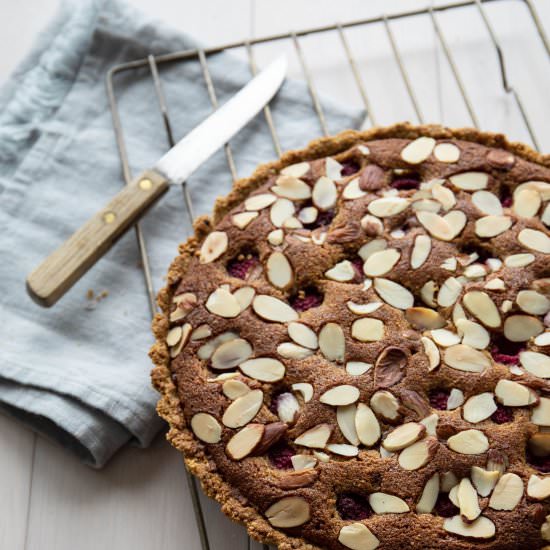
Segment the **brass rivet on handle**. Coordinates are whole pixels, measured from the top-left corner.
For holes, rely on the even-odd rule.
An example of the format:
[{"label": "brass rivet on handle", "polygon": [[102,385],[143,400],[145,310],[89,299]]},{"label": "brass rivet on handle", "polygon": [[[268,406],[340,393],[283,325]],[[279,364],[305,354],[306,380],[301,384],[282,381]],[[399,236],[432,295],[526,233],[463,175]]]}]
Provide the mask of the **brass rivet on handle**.
[{"label": "brass rivet on handle", "polygon": [[113,223],[114,222],[116,218],[116,214],[113,212],[109,211],[109,212],[104,213],[102,217],[104,222],[107,224]]},{"label": "brass rivet on handle", "polygon": [[153,184],[153,182],[149,179],[148,178],[144,178],[139,181],[139,187],[143,190],[149,190],[152,188]]}]

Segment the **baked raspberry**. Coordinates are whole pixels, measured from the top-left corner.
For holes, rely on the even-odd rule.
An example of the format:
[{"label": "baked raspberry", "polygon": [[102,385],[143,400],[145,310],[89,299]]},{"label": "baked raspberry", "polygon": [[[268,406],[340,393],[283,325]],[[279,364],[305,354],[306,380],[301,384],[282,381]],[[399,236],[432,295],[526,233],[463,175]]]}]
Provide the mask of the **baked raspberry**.
[{"label": "baked raspberry", "polygon": [[526,457],[528,463],[540,472],[545,473],[550,472],[550,456],[543,457],[539,457],[534,455],[527,449]]},{"label": "baked raspberry", "polygon": [[323,300],[323,296],[315,289],[308,288],[310,289],[300,290],[291,300],[291,305],[296,311],[301,312],[305,311],[312,308],[317,307],[321,304]]},{"label": "baked raspberry", "polygon": [[502,424],[510,422],[513,420],[513,412],[511,408],[498,404],[497,409],[491,416],[491,418],[494,422],[498,424]]},{"label": "baked raspberry", "polygon": [[293,469],[291,458],[296,452],[285,442],[280,442],[270,448],[268,452],[268,457],[270,461],[276,468],[281,469]]},{"label": "baked raspberry", "polygon": [[493,338],[493,345],[491,349],[491,355],[495,361],[507,365],[515,365],[519,364],[519,354],[523,349],[523,343],[512,342],[502,336]]},{"label": "baked raspberry", "polygon": [[513,202],[513,198],[511,194],[509,189],[503,187],[500,191],[500,201],[503,207],[508,208],[512,206]]},{"label": "baked raspberry", "polygon": [[252,255],[240,255],[235,259],[230,261],[227,266],[227,271],[231,276],[245,280],[248,276],[254,267],[260,263],[257,257]]},{"label": "baked raspberry", "polygon": [[351,175],[355,173],[360,169],[360,165],[354,160],[349,160],[342,163],[342,168],[341,173],[342,177],[346,177]]},{"label": "baked raspberry", "polygon": [[442,390],[437,390],[430,393],[429,397],[430,405],[434,408],[440,410],[447,410],[447,404],[449,396],[449,392]]},{"label": "baked raspberry", "polygon": [[453,504],[449,498],[448,494],[444,493],[440,493],[436,502],[434,510],[439,516],[447,518],[459,514],[459,509]]},{"label": "baked raspberry", "polygon": [[373,513],[368,503],[367,499],[359,495],[352,493],[343,493],[337,497],[336,507],[339,514],[343,520],[362,520],[367,518]]},{"label": "baked raspberry", "polygon": [[351,262],[356,273],[355,279],[357,282],[361,282],[364,278],[365,276],[363,270],[363,266],[364,262],[362,258],[358,256],[358,257],[355,258],[351,260]]},{"label": "baked raspberry", "polygon": [[407,174],[402,176],[398,176],[396,175],[391,183],[391,187],[398,190],[405,190],[418,189],[420,185],[420,176],[417,174]]}]

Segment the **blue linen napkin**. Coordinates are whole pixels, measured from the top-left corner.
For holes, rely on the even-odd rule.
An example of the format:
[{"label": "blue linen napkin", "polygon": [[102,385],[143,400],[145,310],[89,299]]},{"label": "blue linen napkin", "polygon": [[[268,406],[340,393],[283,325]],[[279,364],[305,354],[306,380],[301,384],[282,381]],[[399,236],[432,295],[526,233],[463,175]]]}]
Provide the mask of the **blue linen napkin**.
[{"label": "blue linen napkin", "polygon": [[[134,232],[129,232],[52,310],[42,310],[26,296],[24,282],[27,274],[108,200],[122,186],[122,175],[104,83],[105,72],[114,65],[148,55],[193,48],[197,43],[160,23],[151,21],[125,4],[107,0],[65,2],[56,18],[42,34],[33,49],[0,92],[0,330],[0,409],[76,453],[82,461],[99,468],[128,441],[147,447],[162,425],[155,412],[157,396],[150,386],[148,348],[152,342],[149,310]],[[117,77],[117,95],[131,166],[134,174],[149,166],[168,148],[148,69]],[[176,139],[180,138],[211,112],[200,67],[196,61],[161,66],[161,73]],[[187,235],[181,190],[173,188],[142,222],[157,290],[180,241]],[[284,150],[301,146],[322,133],[304,84],[288,81],[271,105]],[[232,142],[240,176],[251,172],[257,164],[276,157],[264,117],[257,116]],[[190,179],[190,190],[197,214],[209,212],[217,195],[228,193],[231,184],[223,152],[219,152]],[[247,65],[225,53],[208,59],[221,104],[251,78]],[[359,125],[360,112],[337,107],[325,99],[323,103],[331,132]]]}]

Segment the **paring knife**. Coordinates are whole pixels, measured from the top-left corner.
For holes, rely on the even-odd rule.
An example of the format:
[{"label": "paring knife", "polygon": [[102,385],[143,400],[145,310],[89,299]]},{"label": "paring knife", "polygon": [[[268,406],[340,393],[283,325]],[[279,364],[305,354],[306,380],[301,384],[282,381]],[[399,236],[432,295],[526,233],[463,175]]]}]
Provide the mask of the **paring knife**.
[{"label": "paring knife", "polygon": [[268,103],[280,87],[286,75],[287,64],[284,56],[277,59],[256,76],[234,96],[176,144],[160,159],[152,169],[144,172],[136,179],[122,189],[107,205],[78,230],[63,244],[40,264],[28,277],[26,283],[28,293],[35,302],[46,307],[51,306],[70,289],[81,276],[102,256],[109,250],[116,240],[130,228],[168,189],[170,184],[181,184],[205,161],[234,135]]}]

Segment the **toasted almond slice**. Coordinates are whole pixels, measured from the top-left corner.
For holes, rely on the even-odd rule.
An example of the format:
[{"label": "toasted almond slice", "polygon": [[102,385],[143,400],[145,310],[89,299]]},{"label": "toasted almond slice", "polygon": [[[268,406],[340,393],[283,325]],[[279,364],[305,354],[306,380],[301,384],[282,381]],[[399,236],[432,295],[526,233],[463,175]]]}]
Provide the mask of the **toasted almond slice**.
[{"label": "toasted almond slice", "polygon": [[284,233],[282,229],[277,229],[275,230],[274,230],[269,233],[267,238],[269,243],[274,246],[277,246],[282,244],[284,239]]},{"label": "toasted almond slice", "polygon": [[414,302],[414,297],[410,291],[403,286],[388,279],[380,278],[376,278],[374,281],[374,287],[377,293],[385,302],[394,307],[404,310],[413,306]]},{"label": "toasted almond slice", "polygon": [[[488,274],[484,265],[478,264],[473,264],[466,267],[464,271],[464,276],[470,279],[474,279],[483,278]],[[499,288],[501,287],[496,287]]]},{"label": "toasted almond slice", "polygon": [[448,163],[454,163],[458,161],[460,157],[460,149],[455,145],[451,143],[439,143],[434,150],[434,154],[435,158],[441,162]]},{"label": "toasted almond slice", "polygon": [[249,424],[235,434],[228,442],[226,446],[226,453],[232,460],[240,460],[253,452],[260,442],[263,436],[265,429],[264,424]]},{"label": "toasted almond slice", "polygon": [[527,387],[514,381],[502,379],[497,384],[495,388],[495,394],[499,402],[506,406],[528,406],[537,402],[537,397],[535,393]]},{"label": "toasted almond slice", "polygon": [[384,223],[378,218],[367,213],[360,221],[361,227],[364,229],[368,236],[373,237],[382,234],[384,230]]},{"label": "toasted almond slice", "polygon": [[327,445],[326,449],[331,452],[342,456],[351,457],[357,456],[359,451],[358,447],[353,445],[332,443]]},{"label": "toasted almond slice", "polygon": [[436,431],[438,422],[440,417],[435,413],[434,413],[419,421],[426,427],[426,431],[427,435],[433,436],[437,435]]},{"label": "toasted almond slice", "polygon": [[541,217],[541,221],[548,227],[550,227],[550,202],[545,208]]},{"label": "toasted almond slice", "polygon": [[529,351],[522,351],[519,355],[521,365],[530,373],[542,378],[550,378],[550,357],[542,353]]},{"label": "toasted almond slice", "polygon": [[479,210],[486,215],[497,216],[501,216],[503,212],[502,206],[500,201],[498,197],[492,193],[488,191],[476,191],[472,196],[472,201]]},{"label": "toasted almond slice", "polygon": [[190,339],[192,342],[200,340],[208,337],[212,335],[212,331],[210,327],[206,324],[202,324],[192,331],[191,336],[190,334]]},{"label": "toasted almond slice", "polygon": [[304,224],[310,224],[315,222],[318,216],[318,212],[317,208],[311,206],[309,207],[302,208],[298,214],[298,219]]},{"label": "toasted almond slice", "polygon": [[181,339],[182,335],[182,327],[180,326],[176,326],[171,329],[170,330],[167,335],[165,340],[167,345],[171,347],[177,345]]},{"label": "toasted almond slice", "polygon": [[456,303],[453,307],[452,315],[452,319],[456,326],[458,320],[463,319],[467,319],[465,312],[460,303]]},{"label": "toasted almond slice", "polygon": [[532,188],[523,188],[514,193],[513,200],[513,207],[514,213],[519,217],[528,218],[535,217],[542,203],[541,197],[538,191]]},{"label": "toasted almond slice", "polygon": [[449,330],[445,329],[436,329],[430,331],[431,336],[434,341],[439,345],[443,347],[447,347],[455,345],[460,343],[460,337],[455,333]]},{"label": "toasted almond slice", "polygon": [[488,347],[490,340],[489,332],[481,325],[464,318],[461,318],[454,321],[459,334],[462,335],[462,343],[477,349],[482,350]]},{"label": "toasted almond slice", "polygon": [[197,438],[206,443],[214,444],[219,442],[221,438],[222,429],[219,423],[212,415],[205,413],[196,413],[191,420],[191,429]]},{"label": "toasted almond slice", "polygon": [[270,218],[271,222],[274,226],[279,228],[283,226],[286,220],[290,218],[294,215],[295,211],[295,207],[293,203],[288,199],[284,198],[280,198],[275,201],[272,205],[270,209]]},{"label": "toasted almond slice", "polygon": [[373,366],[372,364],[359,361],[350,361],[346,363],[346,372],[353,376],[359,376],[364,374],[370,370]]},{"label": "toasted almond slice", "polygon": [[238,398],[230,404],[224,413],[222,420],[223,424],[230,428],[239,428],[249,423],[256,415],[259,411],[263,403],[263,392],[260,390],[253,390],[248,393]]},{"label": "toasted almond slice", "polygon": [[228,318],[233,318],[239,315],[241,311],[241,308],[237,300],[229,291],[224,288],[219,288],[210,294],[205,304],[206,309],[212,313],[221,317]]},{"label": "toasted almond slice", "polygon": [[313,386],[308,383],[296,383],[292,385],[292,389],[297,392],[301,394],[304,402],[308,402],[312,399],[313,395]]},{"label": "toasted almond slice", "polygon": [[315,467],[317,463],[317,459],[309,455],[301,454],[296,455],[292,455],[291,460],[292,464],[295,471],[306,470]]},{"label": "toasted almond slice", "polygon": [[283,323],[298,320],[298,313],[286,303],[272,296],[266,295],[257,295],[252,302],[252,307],[257,314],[264,319],[271,321]]},{"label": "toasted almond slice", "polygon": [[295,439],[295,444],[311,448],[324,448],[331,434],[332,429],[329,424],[319,424],[307,430]]},{"label": "toasted almond slice", "polygon": [[299,360],[304,359],[312,355],[315,351],[290,342],[285,342],[278,345],[277,349],[277,353],[281,356],[288,359],[294,359]]},{"label": "toasted almond slice", "polygon": [[536,425],[546,427],[550,426],[550,399],[548,398],[541,397],[539,402],[532,410],[531,418],[531,422]]},{"label": "toasted almond slice", "polygon": [[430,338],[422,336],[421,339],[424,349],[424,351],[428,358],[429,367],[429,371],[435,369],[440,363],[440,354],[439,350],[433,341]]},{"label": "toasted almond slice", "polygon": [[325,160],[325,172],[327,177],[333,180],[338,180],[342,177],[341,173],[343,166],[337,161],[331,157],[327,157]]},{"label": "toasted almond slice", "polygon": [[344,199],[349,200],[360,198],[368,194],[360,188],[359,184],[360,178],[355,178],[349,182],[344,189],[342,195]]},{"label": "toasted almond slice", "polygon": [[485,392],[469,398],[466,402],[463,409],[463,416],[466,421],[472,423],[478,423],[490,417],[497,409],[493,394],[489,392]]},{"label": "toasted almond slice", "polygon": [[200,257],[199,259],[200,263],[210,263],[218,258],[227,250],[228,244],[228,237],[225,232],[217,231],[212,231],[206,238],[201,246]]},{"label": "toasted almond slice", "polygon": [[482,431],[474,429],[467,429],[469,430],[464,430],[448,438],[447,443],[450,449],[458,453],[467,455],[480,454],[485,453],[489,448],[489,441]]},{"label": "toasted almond slice", "polygon": [[408,143],[401,152],[401,159],[410,164],[419,164],[426,160],[431,154],[436,144],[435,138],[422,136]]},{"label": "toasted almond slice", "polygon": [[464,402],[464,395],[461,390],[457,388],[453,388],[450,393],[447,401],[447,405],[446,410],[453,410],[461,406]]},{"label": "toasted almond slice", "polygon": [[214,352],[219,346],[225,342],[238,338],[238,334],[228,331],[218,335],[207,343],[201,346],[197,351],[197,356],[202,360],[210,359],[210,358]]},{"label": "toasted almond slice", "polygon": [[353,266],[349,260],[344,260],[334,265],[332,268],[331,268],[325,272],[325,277],[340,282],[345,282],[350,281],[354,279],[356,274],[355,270]]},{"label": "toasted almond slice", "polygon": [[408,422],[398,427],[389,433],[383,441],[382,444],[384,448],[390,451],[399,451],[409,446],[421,438],[424,434],[426,430],[424,425],[414,422]]},{"label": "toasted almond slice", "polygon": [[536,475],[532,474],[528,481],[527,488],[527,492],[528,496],[534,499],[538,500],[542,500],[547,499],[550,495],[550,477],[545,477],[541,478]]},{"label": "toasted almond slice", "polygon": [[444,216],[440,216],[432,212],[422,211],[415,212],[418,220],[427,231],[434,237],[440,240],[446,241],[450,241],[460,234],[466,223],[467,219],[465,214],[461,211],[457,210],[453,210]]},{"label": "toasted almond slice", "polygon": [[376,492],[369,495],[369,503],[371,507],[376,514],[399,513],[405,513],[410,511],[409,507],[403,499],[390,494],[380,492]]},{"label": "toasted almond slice", "polygon": [[450,177],[449,179],[451,183],[460,189],[467,190],[476,190],[485,189],[488,184],[489,177],[487,173],[472,171],[458,174]]},{"label": "toasted almond slice", "polygon": [[545,332],[537,336],[534,340],[534,344],[538,346],[543,347],[550,346],[550,330],[546,330]]},{"label": "toasted almond slice", "polygon": [[399,416],[399,409],[400,405],[398,400],[390,391],[382,390],[374,393],[370,401],[370,405],[375,412],[384,419],[391,421],[396,420]]},{"label": "toasted almond slice", "polygon": [[252,354],[252,348],[246,340],[240,338],[236,338],[223,343],[212,353],[211,364],[212,368],[219,370],[224,370],[233,368],[249,358]]},{"label": "toasted almond slice", "polygon": [[277,200],[276,196],[270,193],[263,193],[255,195],[248,197],[245,201],[245,209],[248,211],[258,211],[268,207],[272,204]]},{"label": "toasted almond slice", "polygon": [[284,175],[277,177],[276,184],[270,189],[278,196],[293,200],[301,200],[311,198],[311,189],[305,182],[295,177]]},{"label": "toasted almond slice", "polygon": [[459,296],[462,291],[462,285],[460,281],[454,277],[450,277],[445,280],[438,293],[437,302],[440,306],[444,307],[448,307],[454,304],[457,300]]},{"label": "toasted almond slice", "polygon": [[467,309],[485,325],[491,327],[499,327],[501,322],[500,315],[496,306],[487,293],[480,291],[470,291],[464,295],[463,302]]},{"label": "toasted almond slice", "polygon": [[316,333],[309,327],[301,323],[295,322],[291,322],[288,326],[288,333],[291,339],[298,344],[305,347],[312,349],[317,349],[318,345],[318,339]]},{"label": "toasted almond slice", "polygon": [[425,485],[420,498],[416,506],[416,513],[419,514],[426,513],[428,514],[432,512],[436,504],[439,493],[440,477],[437,472],[431,476]]},{"label": "toasted almond slice", "polygon": [[399,260],[401,253],[395,249],[385,249],[371,254],[364,263],[363,270],[366,275],[370,277],[378,277],[387,273],[392,269]]},{"label": "toasted almond slice", "polygon": [[225,396],[232,400],[234,400],[242,396],[251,391],[249,387],[244,383],[241,380],[230,379],[224,382],[222,390]]},{"label": "toasted almond slice", "polygon": [[550,200],[550,185],[548,182],[538,181],[531,181],[525,182],[518,186],[514,191],[514,198],[520,192],[524,189],[533,189],[539,192],[543,201]]},{"label": "toasted almond slice", "polygon": [[495,258],[488,258],[485,262],[485,263],[490,270],[491,272],[495,272],[499,270],[502,266],[503,262],[499,259]]},{"label": "toasted almond slice", "polygon": [[342,545],[353,550],[373,550],[377,548],[380,543],[377,537],[362,523],[352,523],[341,528],[339,533],[338,540]]},{"label": "toasted almond slice", "polygon": [[358,403],[355,418],[355,425],[357,436],[362,444],[368,447],[372,446],[380,439],[381,433],[381,429],[378,420],[371,409],[365,403]]},{"label": "toasted almond slice", "polygon": [[544,327],[541,321],[535,317],[524,315],[511,315],[504,321],[504,334],[507,339],[514,342],[520,342],[527,341],[532,338],[543,332]]},{"label": "toasted almond slice", "polygon": [[264,382],[275,382],[282,379],[285,373],[285,366],[279,361],[275,359],[266,357],[260,357],[245,361],[239,365],[239,369],[246,375],[257,380]]},{"label": "toasted almond slice", "polygon": [[285,392],[278,395],[276,402],[277,415],[281,421],[287,424],[293,424],[297,419],[300,409],[300,404],[294,395],[289,392]]},{"label": "toasted almond slice", "polygon": [[477,466],[472,466],[471,473],[471,479],[479,495],[487,498],[495,486],[500,476],[500,472],[495,470],[487,470]]},{"label": "toasted almond slice", "polygon": [[399,455],[398,460],[399,465],[404,469],[410,471],[419,469],[426,465],[435,453],[438,446],[437,440],[431,436],[417,442],[410,446],[405,448]]},{"label": "toasted almond slice", "polygon": [[384,336],[385,327],[383,322],[379,319],[363,318],[353,322],[352,327],[352,337],[363,342],[369,342],[381,340]]},{"label": "toasted almond slice", "polygon": [[464,344],[457,344],[446,349],[444,353],[444,362],[449,366],[455,369],[467,372],[475,372],[480,373],[482,372],[491,366],[491,360],[481,352],[471,347]]},{"label": "toasted almond slice", "polygon": [[459,514],[450,518],[446,518],[443,523],[443,528],[448,532],[469,538],[482,539],[488,539],[494,536],[495,532],[495,525],[490,519],[484,516],[480,516],[474,521],[470,523],[465,522]]},{"label": "toasted almond slice", "polygon": [[519,307],[527,313],[535,315],[544,315],[550,311],[550,300],[542,294],[532,290],[521,290],[518,294],[516,300]]},{"label": "toasted almond slice", "polygon": [[459,505],[461,516],[467,521],[473,521],[481,514],[477,494],[471,482],[468,478],[463,478],[458,486],[457,493],[457,498]]},{"label": "toasted almond slice", "polygon": [[445,211],[450,209],[455,206],[456,202],[456,198],[453,192],[448,188],[440,184],[436,184],[431,188],[432,195],[443,207]]},{"label": "toasted almond slice", "polygon": [[408,207],[409,203],[408,199],[399,197],[394,197],[393,196],[376,199],[370,202],[368,206],[368,211],[373,215],[379,218],[390,217],[400,213]]},{"label": "toasted almond slice", "polygon": [[433,307],[437,305],[434,299],[435,292],[437,289],[437,284],[432,280],[425,282],[420,291],[420,296],[423,302],[427,305]]},{"label": "toasted almond slice", "polygon": [[299,178],[304,175],[308,172],[310,167],[308,162],[302,162],[290,165],[281,170],[281,174],[288,176],[293,176],[291,177]]},{"label": "toasted almond slice", "polygon": [[512,219],[507,216],[500,216],[488,215],[475,221],[475,229],[476,235],[482,238],[492,238],[508,230],[512,224]]},{"label": "toasted almond slice", "polygon": [[323,176],[318,179],[313,188],[312,196],[312,200],[315,206],[321,210],[327,210],[333,207],[336,203],[338,195],[334,181],[328,177]]},{"label": "toasted almond slice", "polygon": [[431,249],[431,240],[429,236],[425,235],[418,235],[415,239],[410,261],[412,269],[418,269],[426,261],[429,256]]},{"label": "toasted almond slice", "polygon": [[287,528],[296,527],[302,525],[310,520],[310,507],[307,501],[303,498],[296,496],[290,496],[282,499],[274,503],[265,511],[265,515],[270,523],[274,526],[280,528]]},{"label": "toasted almond slice", "polygon": [[413,307],[407,309],[405,313],[405,317],[410,324],[415,328],[423,330],[424,329],[438,329],[444,327],[446,324],[446,320],[435,310],[423,307]]},{"label": "toasted almond slice", "polygon": [[523,245],[533,250],[546,254],[550,254],[550,238],[546,234],[541,231],[530,229],[522,229],[518,235],[518,241]]},{"label": "toasted almond slice", "polygon": [[348,300],[347,305],[349,310],[353,313],[357,315],[362,315],[369,314],[377,310],[383,305],[382,302],[374,302],[363,304],[359,304]]},{"label": "toasted almond slice", "polygon": [[494,489],[489,502],[489,507],[490,507],[496,510],[513,510],[519,503],[523,496],[524,488],[522,479],[517,475],[513,473],[506,473],[498,481]]},{"label": "toasted almond slice", "polygon": [[358,399],[360,394],[359,389],[354,386],[345,384],[333,387],[322,394],[319,400],[322,403],[334,406],[343,406],[355,403]]},{"label": "toasted almond slice", "polygon": [[255,219],[259,216],[259,212],[242,212],[233,215],[232,218],[233,225],[234,225],[240,229],[244,229]]},{"label": "toasted almond slice", "polygon": [[319,348],[325,357],[327,359],[331,361],[343,362],[345,357],[345,337],[342,328],[337,324],[332,322],[325,324],[319,333]]},{"label": "toasted almond slice", "polygon": [[456,271],[457,267],[457,260],[455,257],[451,257],[446,259],[441,263],[440,267],[449,271]]},{"label": "toasted almond slice", "polygon": [[284,254],[276,251],[271,254],[266,263],[267,271],[267,276],[270,282],[275,286],[279,288],[285,288],[293,282],[293,270],[288,260]]},{"label": "toasted almond slice", "polygon": [[415,212],[418,211],[427,211],[437,213],[441,210],[441,205],[438,201],[429,199],[422,199],[416,200],[412,203],[412,208]]},{"label": "toasted almond slice", "polygon": [[505,258],[504,263],[507,267],[512,267],[510,268],[519,267],[524,267],[530,264],[535,260],[535,255],[528,253],[519,254],[511,255]]},{"label": "toasted almond slice", "polygon": [[359,445],[359,440],[356,429],[355,423],[355,419],[357,407],[354,403],[346,406],[341,406],[337,408],[337,422],[340,429],[345,438],[353,445]]},{"label": "toasted almond slice", "polygon": [[[449,499],[454,500],[451,494],[450,494],[453,489],[459,485],[459,481],[456,475],[451,471],[446,471],[441,476],[441,491],[444,493],[449,493]],[[454,492],[456,496],[456,488]]]},{"label": "toasted almond slice", "polygon": [[379,251],[385,250],[387,247],[387,241],[382,238],[376,239],[370,241],[364,245],[360,248],[357,254],[365,261],[373,254]]}]

